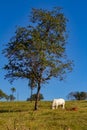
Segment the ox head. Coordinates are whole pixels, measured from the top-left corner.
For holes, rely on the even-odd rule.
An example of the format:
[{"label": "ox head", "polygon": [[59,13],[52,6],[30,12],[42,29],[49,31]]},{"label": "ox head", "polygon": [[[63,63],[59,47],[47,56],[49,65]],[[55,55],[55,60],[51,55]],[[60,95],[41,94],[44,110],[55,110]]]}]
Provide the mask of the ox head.
[{"label": "ox head", "polygon": [[52,109],[55,109],[55,107],[56,106],[52,105]]}]

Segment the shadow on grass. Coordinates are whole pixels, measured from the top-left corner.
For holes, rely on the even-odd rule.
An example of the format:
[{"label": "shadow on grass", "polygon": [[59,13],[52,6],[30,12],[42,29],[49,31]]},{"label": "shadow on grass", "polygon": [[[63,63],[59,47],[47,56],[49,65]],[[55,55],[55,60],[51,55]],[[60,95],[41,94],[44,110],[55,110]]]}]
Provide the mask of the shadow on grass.
[{"label": "shadow on grass", "polygon": [[4,113],[13,112],[25,112],[25,110],[0,110],[0,113]]}]

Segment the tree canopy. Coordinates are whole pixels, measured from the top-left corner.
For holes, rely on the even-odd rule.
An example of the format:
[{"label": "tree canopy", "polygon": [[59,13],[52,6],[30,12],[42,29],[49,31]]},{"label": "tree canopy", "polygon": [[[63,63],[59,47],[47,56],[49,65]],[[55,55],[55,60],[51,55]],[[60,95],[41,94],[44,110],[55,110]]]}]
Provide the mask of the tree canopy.
[{"label": "tree canopy", "polygon": [[[26,100],[28,101],[35,101],[36,99],[37,94],[33,94],[30,96],[31,97]],[[39,101],[44,99],[43,94],[40,93],[39,96],[39,100],[38,98]]]},{"label": "tree canopy", "polygon": [[87,98],[87,92],[82,92],[84,91],[80,92],[78,91],[76,92],[72,92],[68,94],[68,98],[74,100],[86,100]]},{"label": "tree canopy", "polygon": [[0,99],[5,98],[7,97],[7,93],[6,95],[0,88]]},{"label": "tree canopy", "polygon": [[72,61],[67,59],[66,50],[67,31],[66,28],[67,20],[64,14],[60,8],[55,8],[52,10],[36,9],[32,9],[32,11],[30,17],[30,24],[26,27],[19,27],[16,29],[15,36],[11,38],[12,39],[8,42],[6,47],[3,52],[5,56],[8,60],[8,62],[4,67],[5,70],[7,70],[7,74],[4,76],[7,78],[12,82],[16,79],[23,78],[30,80],[31,87],[37,87],[37,93],[35,105],[35,111],[37,108],[37,102],[39,98],[40,88],[41,90],[41,85],[45,83],[49,80],[54,77],[59,78],[59,80],[63,80],[64,76],[65,76],[66,72],[70,72],[72,69]]}]

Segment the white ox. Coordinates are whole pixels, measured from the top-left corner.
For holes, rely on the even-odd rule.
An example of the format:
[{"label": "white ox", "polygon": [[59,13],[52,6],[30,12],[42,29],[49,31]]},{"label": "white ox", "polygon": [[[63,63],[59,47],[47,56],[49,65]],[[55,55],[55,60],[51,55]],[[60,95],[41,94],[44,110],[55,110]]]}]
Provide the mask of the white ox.
[{"label": "white ox", "polygon": [[52,109],[57,109],[59,105],[60,106],[61,105],[64,110],[65,106],[65,100],[61,98],[59,99],[54,99],[52,105]]}]

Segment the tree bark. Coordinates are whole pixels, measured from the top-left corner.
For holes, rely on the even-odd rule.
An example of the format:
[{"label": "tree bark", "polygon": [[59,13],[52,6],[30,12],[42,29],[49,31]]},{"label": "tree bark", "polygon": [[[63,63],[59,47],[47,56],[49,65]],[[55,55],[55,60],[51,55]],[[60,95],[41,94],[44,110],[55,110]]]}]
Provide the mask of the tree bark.
[{"label": "tree bark", "polygon": [[40,91],[41,86],[40,88],[40,83],[38,83],[38,85],[36,97],[35,106],[35,110],[39,109],[38,108],[38,103]]},{"label": "tree bark", "polygon": [[32,101],[33,89],[31,87],[31,100],[29,101],[33,102]]}]

